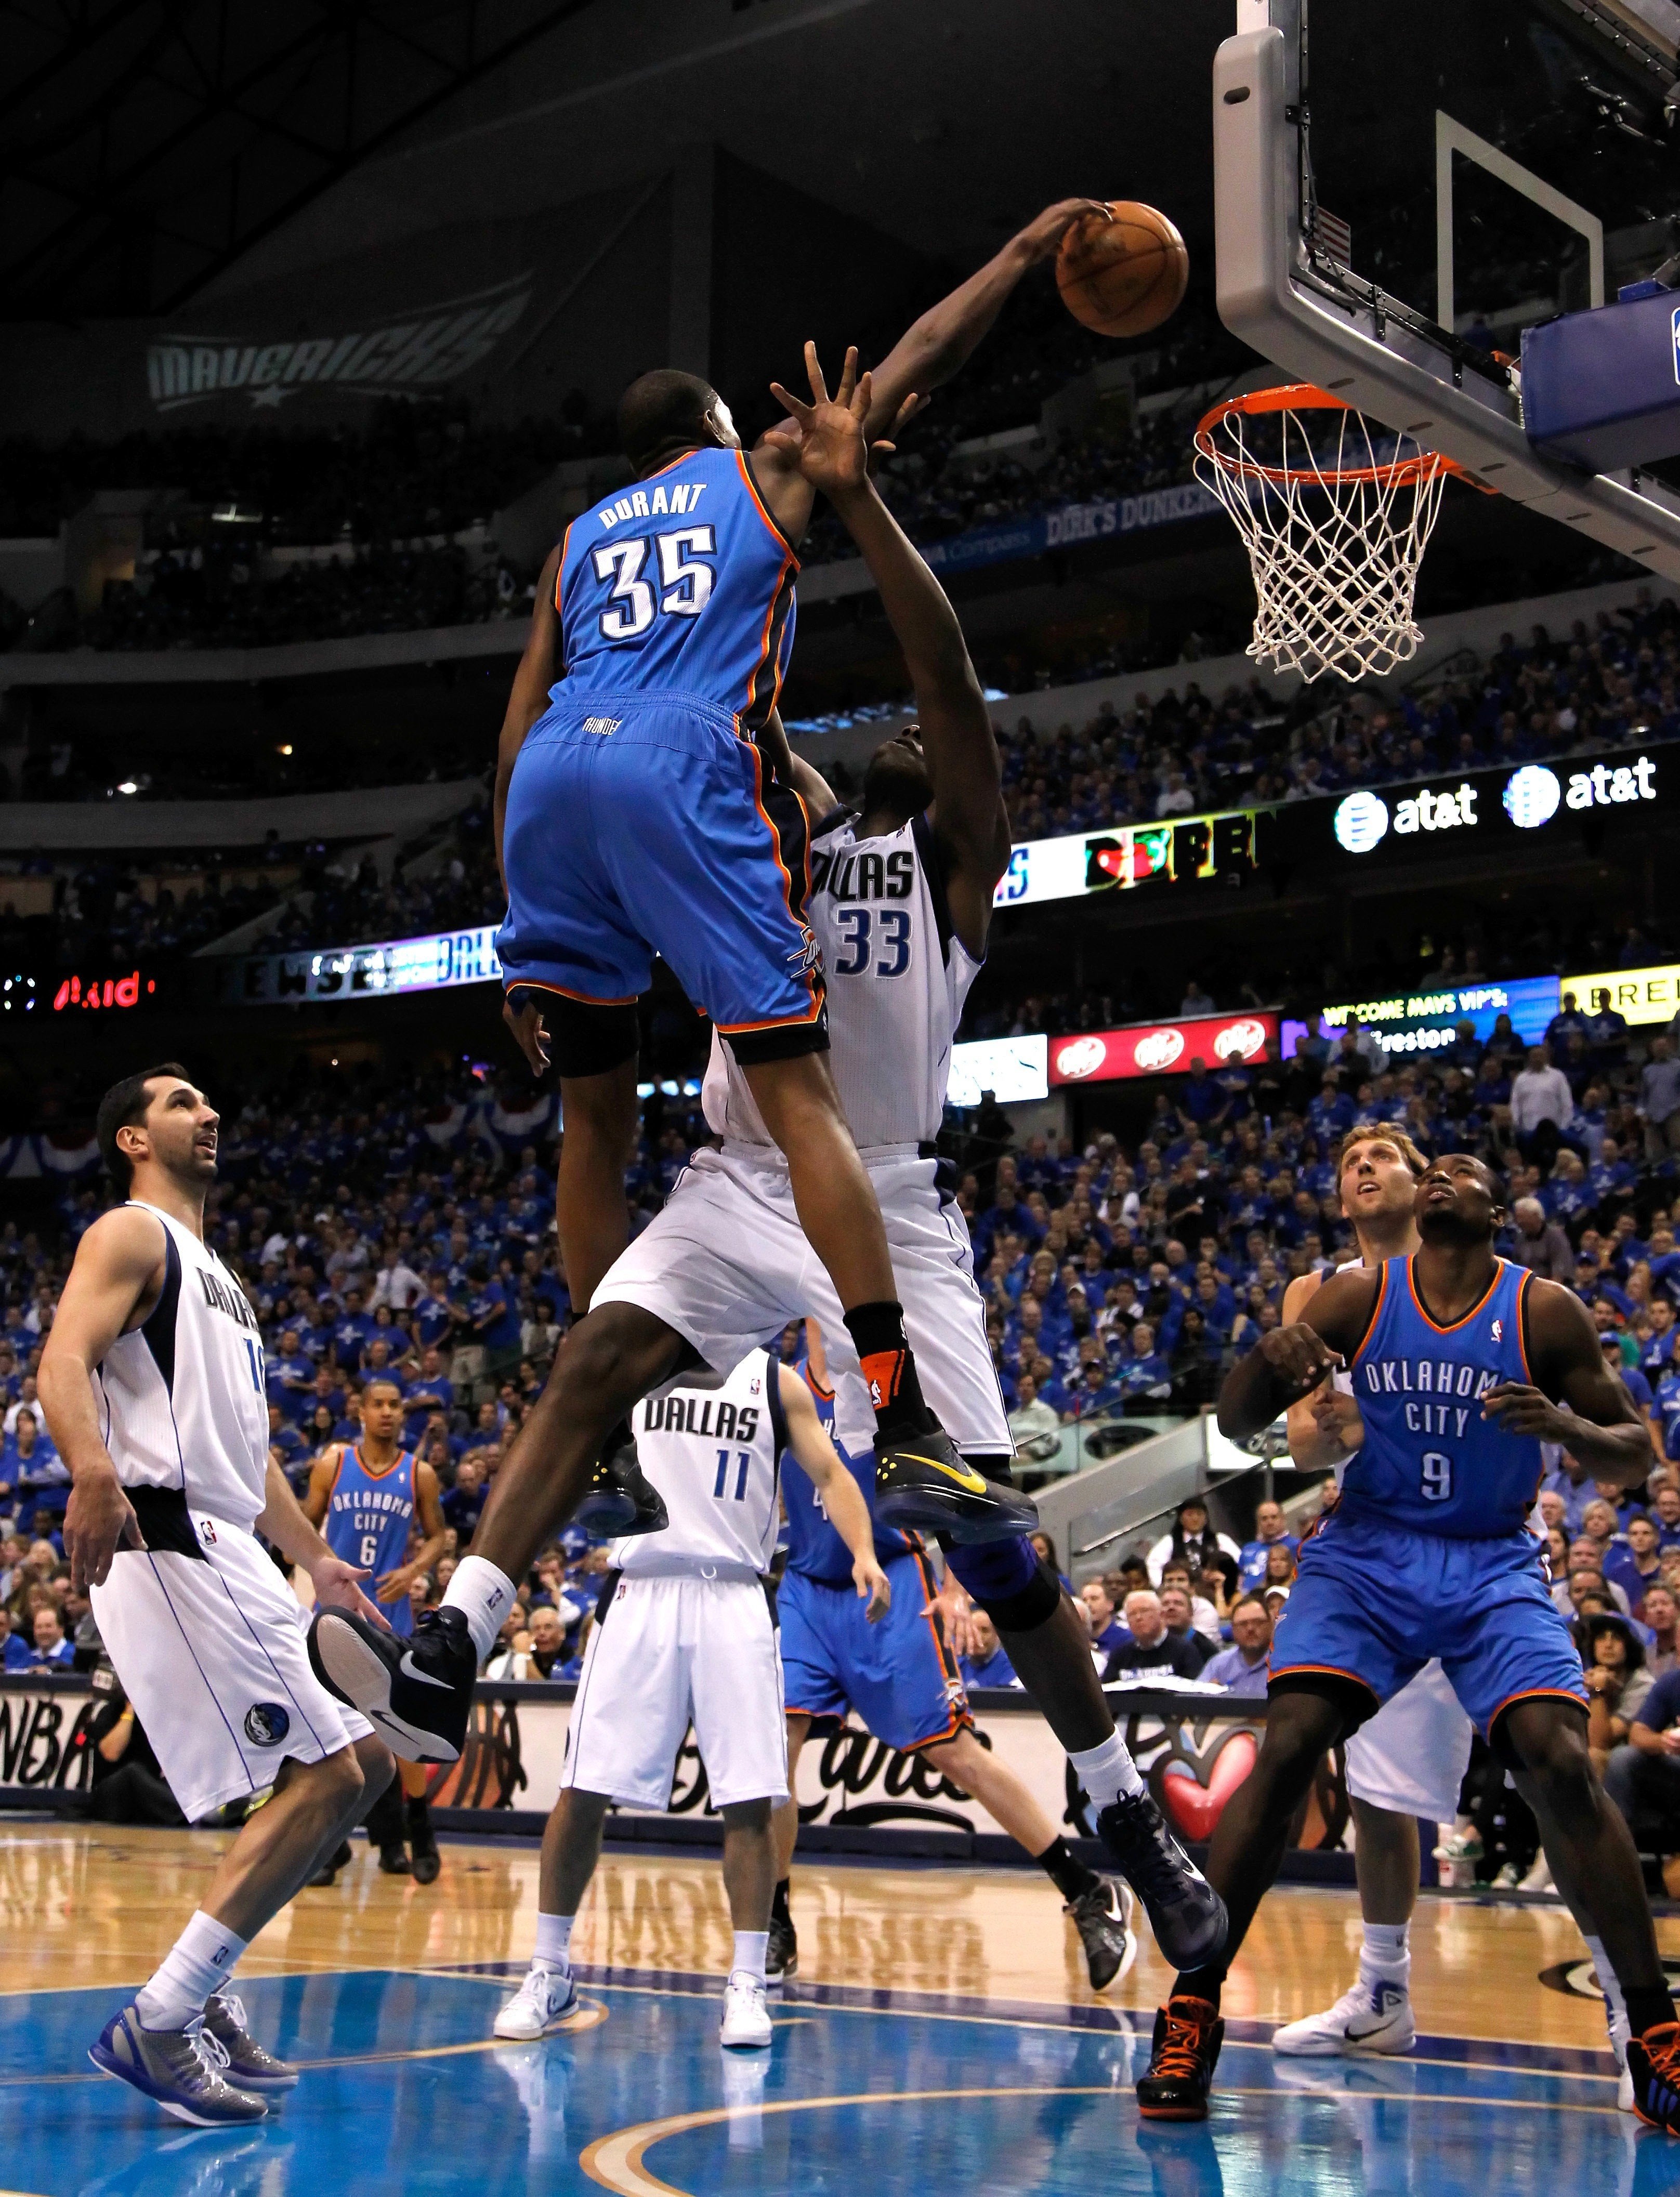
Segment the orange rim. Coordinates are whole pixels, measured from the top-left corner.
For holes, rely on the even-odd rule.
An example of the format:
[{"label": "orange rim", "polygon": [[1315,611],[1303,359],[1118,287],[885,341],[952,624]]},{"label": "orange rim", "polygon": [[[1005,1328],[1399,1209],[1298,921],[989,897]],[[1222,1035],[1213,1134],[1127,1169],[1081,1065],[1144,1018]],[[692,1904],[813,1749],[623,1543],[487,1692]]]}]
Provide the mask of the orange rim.
[{"label": "orange rim", "polygon": [[1422,451],[1414,457],[1363,467],[1267,467],[1246,454],[1223,449],[1214,442],[1214,433],[1234,414],[1248,417],[1315,410],[1348,412],[1353,409],[1333,394],[1309,383],[1263,389],[1225,399],[1210,409],[1198,423],[1193,441],[1199,454],[1234,478],[1266,480],[1276,485],[1335,486],[1373,483],[1398,486],[1417,485],[1448,474],[1483,486],[1462,464],[1437,452]]}]

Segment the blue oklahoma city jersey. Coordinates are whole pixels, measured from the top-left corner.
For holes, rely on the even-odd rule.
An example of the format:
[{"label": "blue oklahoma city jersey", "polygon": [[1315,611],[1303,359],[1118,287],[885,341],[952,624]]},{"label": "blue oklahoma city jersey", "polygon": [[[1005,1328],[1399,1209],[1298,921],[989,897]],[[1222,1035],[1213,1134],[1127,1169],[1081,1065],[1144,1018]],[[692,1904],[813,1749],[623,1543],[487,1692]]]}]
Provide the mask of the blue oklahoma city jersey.
[{"label": "blue oklahoma city jersey", "polygon": [[1497,1384],[1531,1382],[1523,1332],[1529,1272],[1501,1259],[1486,1294],[1465,1317],[1444,1328],[1429,1317],[1418,1296],[1413,1261],[1403,1255],[1384,1262],[1374,1317],[1352,1365],[1352,1388],[1364,1422],[1366,1439],[1345,1470],[1336,1516],[1385,1520],[1414,1532],[1453,1539],[1488,1539],[1521,1532],[1534,1501],[1543,1467],[1538,1441],[1510,1434],[1481,1415],[1481,1398]]},{"label": "blue oklahoma city jersey", "polygon": [[[818,1489],[789,1453],[790,1469],[782,1475],[782,1493],[787,1523],[787,1570],[828,1585],[851,1586],[853,1558],[830,1520]],[[874,1538],[877,1559],[883,1565],[909,1552],[912,1545],[901,1532],[877,1527]],[[837,1450],[842,1462],[851,1473],[872,1514],[873,1456],[868,1452],[856,1464],[845,1450]],[[816,1388],[808,1379],[820,1421],[832,1439],[834,1406],[832,1394]]]},{"label": "blue oklahoma city jersey", "polygon": [[791,646],[797,559],[759,496],[749,456],[742,450],[707,448],[686,453],[650,478],[605,499],[571,523],[563,548],[556,591],[565,675],[550,693],[555,704],[572,704],[594,693],[615,698],[650,693],[683,696],[734,716],[749,733],[759,730],[773,709]]},{"label": "blue oklahoma city jersey", "polygon": [[[372,1472],[362,1460],[358,1448],[347,1445],[343,1450],[321,1532],[335,1555],[372,1573],[368,1590],[404,1563],[415,1507],[414,1458],[405,1452],[385,1472]],[[412,1612],[406,1597],[393,1603],[379,1605],[395,1632],[412,1632]]]}]

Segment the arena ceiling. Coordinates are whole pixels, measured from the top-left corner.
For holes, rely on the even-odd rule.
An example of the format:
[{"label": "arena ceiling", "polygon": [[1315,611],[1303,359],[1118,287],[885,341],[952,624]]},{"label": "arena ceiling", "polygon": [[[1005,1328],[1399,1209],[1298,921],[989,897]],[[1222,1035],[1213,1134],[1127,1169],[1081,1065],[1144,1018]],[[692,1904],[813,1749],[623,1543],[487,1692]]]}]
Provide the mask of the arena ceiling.
[{"label": "arena ceiling", "polygon": [[10,0],[0,9],[0,313],[14,320],[165,310],[189,298],[370,156],[532,48],[590,0]]},{"label": "arena ceiling", "polygon": [[1234,26],[1233,0],[1190,0],[1163,12],[1116,0],[351,0],[350,5],[274,0],[24,0],[0,9],[0,258],[8,318],[154,312],[323,263],[350,250],[408,243],[443,221],[523,215],[662,173],[681,148],[709,142],[932,257],[971,260],[1048,200],[1071,193],[1148,197],[1167,207],[1195,241],[1212,227],[1208,78],[1214,46]]}]

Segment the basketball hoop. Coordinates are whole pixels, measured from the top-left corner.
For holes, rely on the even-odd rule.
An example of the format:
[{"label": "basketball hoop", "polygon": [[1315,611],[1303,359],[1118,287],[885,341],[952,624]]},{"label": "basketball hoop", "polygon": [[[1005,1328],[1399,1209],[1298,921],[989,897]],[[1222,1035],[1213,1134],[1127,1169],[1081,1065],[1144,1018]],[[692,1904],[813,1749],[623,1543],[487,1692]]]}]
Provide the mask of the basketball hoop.
[{"label": "basketball hoop", "polygon": [[1310,680],[1332,670],[1352,681],[1391,670],[1413,655],[1423,636],[1412,615],[1417,574],[1449,475],[1473,478],[1463,467],[1357,412],[1324,390],[1303,383],[1227,398],[1204,415],[1195,433],[1195,473],[1220,500],[1239,530],[1249,558],[1258,602],[1253,637],[1246,653],[1277,671],[1294,670]]}]

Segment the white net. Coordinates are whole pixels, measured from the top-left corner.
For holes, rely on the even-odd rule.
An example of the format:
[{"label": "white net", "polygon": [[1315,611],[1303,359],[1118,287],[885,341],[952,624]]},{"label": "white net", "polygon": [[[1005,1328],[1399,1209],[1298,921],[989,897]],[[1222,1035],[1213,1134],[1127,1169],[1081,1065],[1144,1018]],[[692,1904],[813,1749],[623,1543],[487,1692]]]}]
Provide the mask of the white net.
[{"label": "white net", "polygon": [[1333,670],[1351,681],[1385,673],[1412,657],[1423,636],[1412,615],[1419,566],[1440,507],[1445,479],[1457,467],[1407,438],[1325,397],[1316,405],[1276,406],[1250,414],[1237,409],[1219,409],[1202,421],[1196,437],[1197,478],[1219,496],[1243,536],[1256,591],[1257,612],[1248,655],[1275,670],[1294,670],[1310,680]]}]

